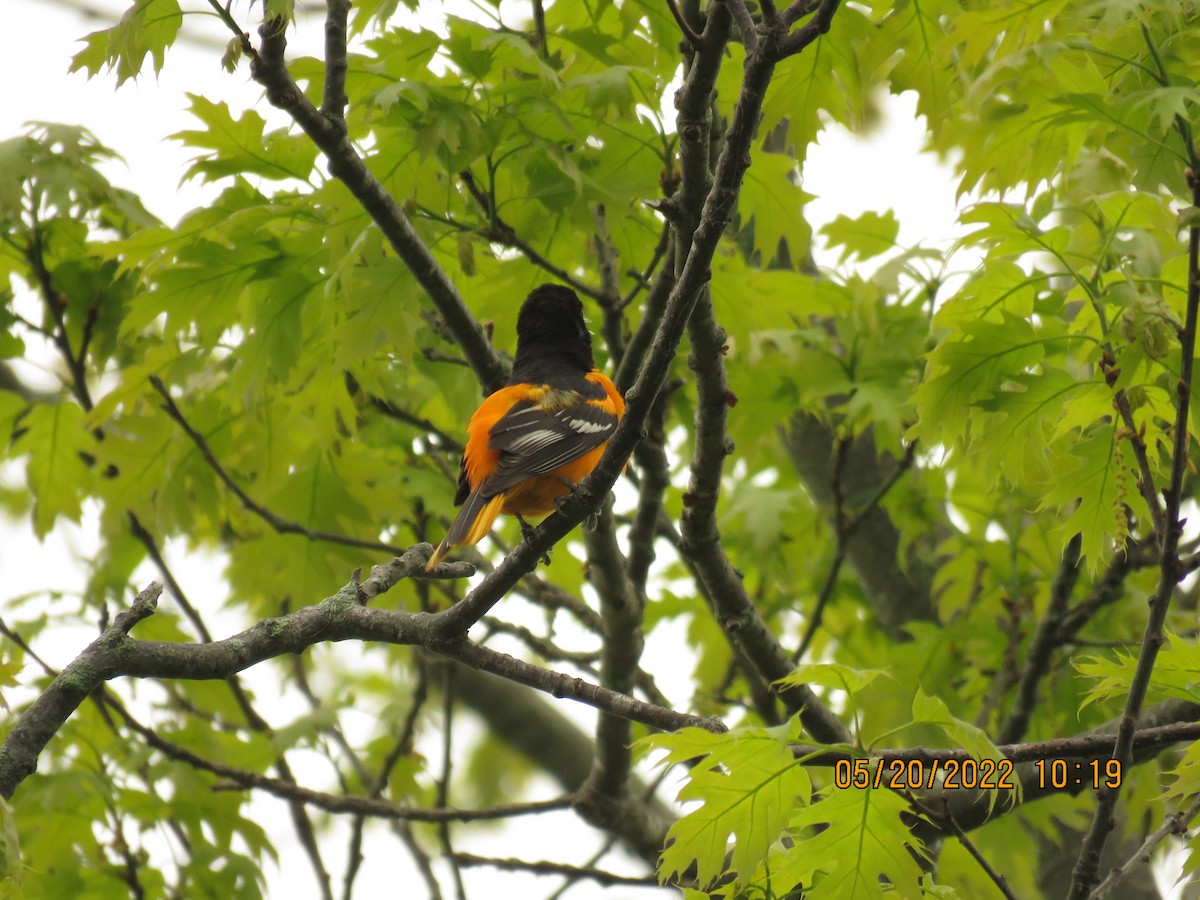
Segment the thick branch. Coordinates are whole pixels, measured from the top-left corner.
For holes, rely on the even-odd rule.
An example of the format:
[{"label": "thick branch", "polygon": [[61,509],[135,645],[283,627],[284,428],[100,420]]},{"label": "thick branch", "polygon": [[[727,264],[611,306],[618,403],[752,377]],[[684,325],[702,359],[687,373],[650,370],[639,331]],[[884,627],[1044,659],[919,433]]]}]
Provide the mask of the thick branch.
[{"label": "thick branch", "polygon": [[36,770],[37,756],[81,702],[103,682],[119,676],[200,680],[226,678],[266,659],[299,652],[321,641],[359,640],[423,646],[434,652],[559,697],[574,698],[609,713],[630,718],[657,729],[670,730],[688,726],[725,730],[720,722],[662,708],[564,674],[549,671],[480,646],[462,637],[447,642],[441,620],[453,610],[435,614],[398,612],[364,606],[361,599],[378,595],[400,579],[420,572],[432,548],[423,543],[377,571],[362,585],[351,583],[322,602],[279,617],[262,620],[249,629],[223,640],[199,644],[136,640],[127,631],[152,613],[163,586],[154,583],[63,671],[21,717],[0,748],[0,794],[9,798],[23,779]]},{"label": "thick branch", "polygon": [[[997,749],[1002,756],[1015,763],[1020,763],[1048,759],[1105,760],[1115,735],[1114,729],[1110,724],[1102,732],[1040,741],[997,745]],[[1141,754],[1156,752],[1167,746],[1200,739],[1200,722],[1189,721],[1141,728],[1134,732],[1133,746]],[[870,752],[870,758],[885,761],[914,761],[925,762],[974,759],[969,751],[959,748],[933,748],[917,747],[902,749],[877,749]],[[796,758],[811,766],[828,766],[840,760],[851,760],[856,757],[852,750],[827,749],[810,745],[793,745],[791,749]]]},{"label": "thick branch", "polygon": [[[607,688],[631,695],[637,679],[639,661],[644,644],[642,632],[643,600],[627,577],[627,564],[617,544],[610,500],[601,507],[596,528],[584,533],[588,553],[590,580],[600,599],[600,608],[603,625],[602,664],[602,682]],[[632,766],[632,737],[629,720],[602,714],[597,721],[595,762],[590,776],[580,794],[597,793],[616,800],[625,793]]]},{"label": "thick branch", "polygon": [[670,484],[669,473],[669,462],[666,455],[664,425],[667,410],[666,403],[668,392],[664,391],[659,397],[647,429],[647,434],[635,451],[640,477],[637,509],[629,535],[628,577],[635,590],[644,596],[650,567],[655,557],[654,541],[663,507],[663,497]]},{"label": "thick branch", "polygon": [[61,672],[20,718],[0,747],[0,796],[11,798],[18,785],[36,770],[38,757],[46,745],[78,707],[103,680],[104,663],[128,637],[128,632],[139,622],[153,614],[163,588],[158,582],[151,582],[136,598],[129,609],[120,613],[101,635]]}]

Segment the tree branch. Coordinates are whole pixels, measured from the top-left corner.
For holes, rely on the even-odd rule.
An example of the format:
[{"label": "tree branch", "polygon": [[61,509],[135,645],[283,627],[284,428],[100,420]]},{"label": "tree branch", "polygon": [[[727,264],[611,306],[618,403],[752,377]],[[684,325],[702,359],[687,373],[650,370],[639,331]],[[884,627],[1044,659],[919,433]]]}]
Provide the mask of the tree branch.
[{"label": "tree branch", "polygon": [[535,45],[541,57],[546,60],[549,54],[544,6],[542,0],[532,0],[534,25],[535,29],[534,36]]},{"label": "tree branch", "polygon": [[663,265],[659,269],[642,305],[642,320],[625,345],[614,379],[617,389],[625,393],[634,382],[654,340],[675,282],[673,265]]},{"label": "tree branch", "polygon": [[682,15],[678,6],[676,0],[666,0],[668,8],[676,22],[687,44],[691,49],[695,50],[699,48],[702,40],[700,35],[695,31]]},{"label": "tree branch", "polygon": [[608,232],[605,206],[597,203],[593,212],[595,227],[594,241],[601,281],[600,293],[606,298],[600,302],[603,314],[602,331],[611,358],[616,364],[622,357],[624,340],[623,327],[624,320],[620,289],[617,251]]},{"label": "tree branch", "polygon": [[103,682],[121,676],[199,680],[224,679],[266,659],[301,651],[318,642],[355,640],[424,646],[433,652],[562,698],[573,698],[611,714],[630,718],[657,729],[670,730],[690,726],[723,731],[720,721],[675,712],[556,672],[549,671],[475,644],[461,636],[448,642],[442,621],[453,609],[438,613],[409,613],[364,607],[364,599],[376,596],[403,578],[419,573],[433,548],[421,543],[376,571],[361,585],[352,582],[324,601],[282,616],[261,620],[246,631],[222,640],[197,645],[133,639],[127,632],[138,622],[152,614],[163,586],[155,582],[139,595],[130,610],[124,612],[60,674],[23,715],[0,747],[0,794],[9,798],[23,779],[36,770],[37,755],[84,699]]},{"label": "tree branch", "polygon": [[1155,849],[1168,837],[1174,835],[1183,835],[1187,830],[1189,824],[1200,812],[1200,797],[1195,797],[1187,807],[1167,815],[1162,825],[1148,836],[1132,857],[1120,866],[1111,870],[1107,877],[1089,894],[1089,900],[1099,900],[1110,895],[1117,886],[1134,871],[1144,865],[1150,865]]},{"label": "tree branch", "polygon": [[[142,525],[135,514],[130,511],[127,515],[134,535],[145,547],[178,604],[194,627],[200,640],[211,643],[211,635],[195,607],[191,604],[162,555],[153,537]],[[328,900],[333,900],[330,879],[324,865],[312,823],[302,805],[291,802],[289,809],[298,838],[312,865],[323,895]],[[225,680],[250,730],[272,737],[275,731],[255,709],[238,676],[234,675]],[[283,753],[276,756],[273,764],[282,781],[295,785],[296,780]]]},{"label": "tree branch", "polygon": [[[603,631],[601,680],[605,687],[628,694],[633,692],[644,642],[642,631],[643,600],[628,579],[626,562],[617,545],[610,499],[601,506],[595,528],[584,533],[589,565],[590,580],[599,597]],[[580,792],[582,798],[594,792],[615,799],[625,794],[632,767],[632,737],[629,720],[602,714],[596,722],[596,753],[591,775]]]},{"label": "tree branch", "polygon": [[[878,502],[870,503],[897,473],[896,463],[889,454],[877,454],[873,437],[868,430],[854,440],[849,448],[845,467],[840,476],[840,489],[847,502],[860,505],[860,511],[853,517],[856,524],[846,543],[846,559],[853,568],[883,630],[894,640],[905,640],[904,624],[910,620],[936,620],[932,599],[933,567],[911,546],[903,563],[900,532]],[[829,426],[813,415],[796,413],[781,433],[789,456],[806,488],[820,506],[827,508],[837,506],[832,488],[837,437]]]},{"label": "tree branch", "polygon": [[605,886],[626,885],[649,887],[658,887],[658,880],[652,877],[636,877],[619,875],[589,867],[581,867],[545,861],[530,861],[511,858],[505,859],[482,857],[464,853],[457,853],[454,858],[462,866],[488,866],[510,871],[520,871],[546,875],[562,875],[577,879],[589,879]]},{"label": "tree branch", "polygon": [[32,209],[33,221],[30,233],[30,243],[25,249],[26,259],[34,275],[43,302],[55,325],[50,337],[60,354],[70,374],[71,389],[82,409],[89,412],[94,406],[87,383],[85,363],[85,348],[81,347],[77,355],[72,349],[65,319],[66,300],[53,286],[51,273],[46,267],[36,206]]},{"label": "tree branch", "polygon": [[[1005,758],[1015,763],[1052,759],[1105,759],[1115,736],[1115,724],[1109,724],[1094,732],[1076,736],[1028,742],[996,745],[997,751]],[[1200,740],[1200,721],[1187,721],[1141,728],[1134,732],[1133,747],[1140,753],[1156,752],[1169,745]],[[925,762],[975,759],[970,751],[959,748],[938,748],[916,747],[900,749],[877,748],[870,751],[869,759],[885,761],[912,761]],[[838,761],[852,760],[857,757],[854,751],[803,744],[791,745],[792,756],[803,761],[805,766],[829,766]]]},{"label": "tree branch", "polygon": [[[603,290],[588,284],[554,263],[517,234],[514,228],[501,218],[493,208],[487,194],[480,189],[471,172],[465,170],[459,173],[460,179],[489,218],[489,227],[477,231],[488,240],[519,251],[532,263],[582,295],[595,300],[606,308],[610,300]],[[476,231],[471,226],[461,226]]]},{"label": "tree branch", "polygon": [[[948,826],[948,830],[952,831],[962,845],[993,882],[1006,900],[1018,900],[1008,886],[1006,878],[994,869],[969,838],[966,833],[955,821],[946,804],[947,808],[943,816],[935,817],[937,821]],[[927,814],[932,815],[924,806],[918,806]]]},{"label": "tree branch", "polygon": [[636,448],[635,455],[640,475],[637,510],[629,534],[628,578],[639,595],[645,595],[649,569],[655,557],[654,542],[663,508],[663,497],[670,484],[669,462],[666,455],[664,426],[670,392],[670,388],[661,393],[649,420],[646,435]]},{"label": "tree branch", "polygon": [[256,789],[289,802],[317,808],[335,814],[350,814],[380,819],[437,823],[456,821],[484,821],[533,814],[570,808],[572,798],[568,796],[551,800],[509,804],[478,809],[432,808],[411,807],[370,796],[340,795],[313,790],[299,785],[294,781],[274,778],[207,759],[178,744],[167,740],[136,720],[115,698],[106,697],[105,702],[115,709],[128,726],[150,746],[169,758],[226,779],[227,783],[215,785],[214,790],[233,790]]},{"label": "tree branch", "polygon": [[[1140,651],[1112,756],[1124,768],[1132,759],[1132,737],[1150,681],[1158,651],[1164,641],[1163,628],[1173,592],[1182,578],[1182,567],[1178,552],[1183,523],[1180,519],[1184,475],[1188,468],[1189,414],[1198,314],[1200,310],[1200,224],[1189,228],[1187,309],[1184,326],[1180,336],[1180,376],[1176,386],[1177,400],[1170,479],[1164,494],[1164,532],[1161,545],[1159,584],[1151,600]],[[1095,885],[1101,854],[1114,821],[1113,816],[1121,788],[1119,784],[1113,788],[1105,787],[1100,791],[1091,826],[1083,842],[1073,874],[1070,900],[1083,900]],[[1193,206],[1200,206],[1200,173],[1188,168],[1187,177]]]},{"label": "tree branch", "polygon": [[348,64],[347,35],[347,19],[352,0],[326,0],[327,11],[325,23],[325,63],[326,71],[321,112],[330,121],[344,125],[344,114],[348,102],[345,87]]},{"label": "tree branch", "polygon": [[724,5],[728,7],[736,25],[742,42],[748,55],[756,50],[759,42],[757,28],[746,4],[745,0],[723,0]]},{"label": "tree branch", "polygon": [[[821,0],[812,19],[803,26],[790,34],[783,42],[780,50],[781,58],[797,54],[822,35],[828,32],[834,14],[840,4],[840,0]],[[799,5],[795,3],[788,10],[788,14]],[[799,13],[793,21],[799,18],[804,13]],[[784,21],[791,25],[786,15]]]},{"label": "tree branch", "polygon": [[17,786],[36,770],[38,757],[46,745],[85,699],[104,679],[99,674],[99,664],[109,659],[128,638],[128,632],[138,623],[154,613],[163,588],[159,582],[152,582],[136,596],[130,608],[121,612],[96,640],[92,643],[55,678],[48,687],[21,716],[0,746],[0,795],[9,800]]}]

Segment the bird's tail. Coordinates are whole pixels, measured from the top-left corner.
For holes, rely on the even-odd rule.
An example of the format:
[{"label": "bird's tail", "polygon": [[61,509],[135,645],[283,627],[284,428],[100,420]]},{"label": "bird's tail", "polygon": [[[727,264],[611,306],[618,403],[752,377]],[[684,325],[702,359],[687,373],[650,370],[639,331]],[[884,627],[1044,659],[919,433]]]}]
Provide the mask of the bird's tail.
[{"label": "bird's tail", "polygon": [[485,499],[477,489],[470,494],[460,509],[447,534],[428,561],[425,571],[430,571],[452,550],[458,547],[474,545],[489,533],[505,499],[504,492]]}]

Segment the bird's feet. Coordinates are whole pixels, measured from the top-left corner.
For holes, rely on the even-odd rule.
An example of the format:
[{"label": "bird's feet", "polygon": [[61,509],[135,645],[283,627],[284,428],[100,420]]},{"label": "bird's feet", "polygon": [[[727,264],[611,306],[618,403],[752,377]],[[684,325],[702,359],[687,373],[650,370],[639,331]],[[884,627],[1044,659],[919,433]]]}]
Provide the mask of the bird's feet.
[{"label": "bird's feet", "polygon": [[[532,538],[535,528],[528,524],[520,514],[515,514],[521,529],[523,539],[528,541]],[[540,561],[549,567],[551,561],[549,549],[542,556]]]},{"label": "bird's feet", "polygon": [[[556,512],[562,514],[563,510],[562,505],[570,498],[575,495],[577,489],[577,485],[565,479],[561,478],[559,480],[568,488],[567,492],[554,498],[554,505]],[[600,514],[600,509],[595,509],[583,521],[583,528],[590,533],[595,531],[598,526]]]},{"label": "bird's feet", "polygon": [[554,476],[567,488],[566,492],[555,497],[553,500],[555,511],[561,514],[563,513],[562,505],[577,493],[577,485],[574,483],[560,476]]}]

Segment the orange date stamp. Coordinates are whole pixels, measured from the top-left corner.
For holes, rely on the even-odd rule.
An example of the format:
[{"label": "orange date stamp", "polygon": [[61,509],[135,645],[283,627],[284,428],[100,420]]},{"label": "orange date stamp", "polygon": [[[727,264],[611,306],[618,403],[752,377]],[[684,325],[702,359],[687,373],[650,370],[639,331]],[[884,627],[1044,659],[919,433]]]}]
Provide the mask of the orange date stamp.
[{"label": "orange date stamp", "polygon": [[864,758],[838,760],[834,765],[834,783],[837,788],[908,790],[931,790],[936,787],[950,790],[961,789],[974,790],[1015,789],[1014,763],[1008,759],[985,759],[961,758],[918,760],[871,760]]}]

